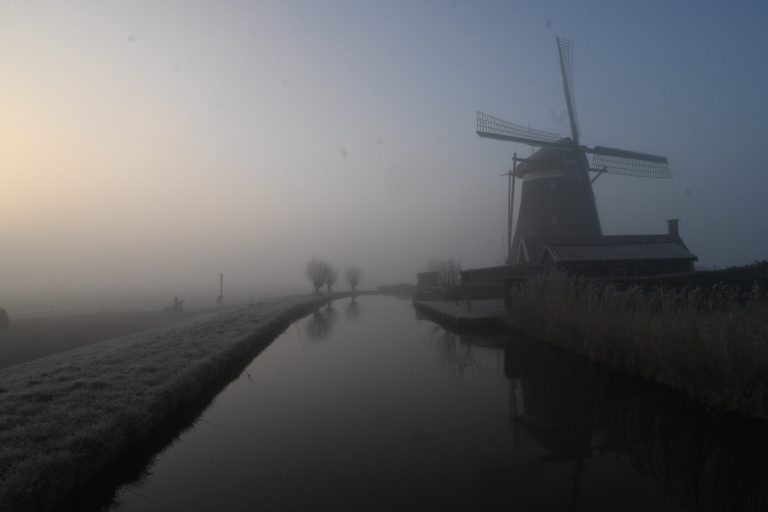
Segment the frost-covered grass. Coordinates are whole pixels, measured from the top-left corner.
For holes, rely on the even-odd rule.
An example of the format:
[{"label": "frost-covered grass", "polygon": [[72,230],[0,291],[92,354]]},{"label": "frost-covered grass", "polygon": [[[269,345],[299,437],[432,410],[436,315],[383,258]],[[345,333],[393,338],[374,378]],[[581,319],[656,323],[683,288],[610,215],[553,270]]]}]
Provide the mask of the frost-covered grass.
[{"label": "frost-covered grass", "polygon": [[696,400],[720,410],[732,410],[768,419],[768,296],[756,286],[747,293],[725,286],[718,286],[706,291],[696,288],[642,290],[639,286],[621,290],[606,284],[596,284],[558,274],[533,279],[513,293],[511,319],[516,329],[537,339],[683,391]]},{"label": "frost-covered grass", "polygon": [[276,334],[278,328],[301,313],[326,301],[325,297],[304,297],[280,300],[256,306],[202,315],[183,323],[122,337],[0,370],[0,511],[51,510],[93,478],[117,464],[122,457],[149,439],[180,410],[193,404],[220,375],[248,354],[255,345]]}]

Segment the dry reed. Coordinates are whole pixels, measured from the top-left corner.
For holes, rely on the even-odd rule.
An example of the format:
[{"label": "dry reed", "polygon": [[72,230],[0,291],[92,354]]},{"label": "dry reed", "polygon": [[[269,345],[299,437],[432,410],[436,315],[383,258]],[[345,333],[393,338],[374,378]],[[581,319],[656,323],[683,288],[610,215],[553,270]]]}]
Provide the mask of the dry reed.
[{"label": "dry reed", "polygon": [[636,286],[620,289],[610,284],[590,282],[561,274],[550,274],[531,279],[527,284],[512,291],[511,319],[516,329],[536,339],[585,356],[594,361],[622,369],[685,392],[692,398],[720,411],[735,411],[768,419],[768,297],[756,284],[746,294],[733,287],[718,285],[708,290],[687,287],[675,289],[657,287],[645,290]]}]

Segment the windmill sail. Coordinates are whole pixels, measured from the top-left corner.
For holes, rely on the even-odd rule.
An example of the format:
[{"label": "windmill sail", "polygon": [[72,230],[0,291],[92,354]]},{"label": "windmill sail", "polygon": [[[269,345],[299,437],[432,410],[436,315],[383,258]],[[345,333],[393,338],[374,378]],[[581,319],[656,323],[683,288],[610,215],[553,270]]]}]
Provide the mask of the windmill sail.
[{"label": "windmill sail", "polygon": [[575,95],[573,77],[573,42],[565,39],[558,38],[557,41],[563,85],[567,109],[569,116],[572,138],[578,146],[579,140],[579,132],[578,123],[575,106]]},{"label": "windmill sail", "polygon": [[514,124],[481,112],[477,112],[477,134],[482,137],[522,143],[528,145],[541,147],[556,146],[565,147],[565,145],[561,142],[562,138],[559,134],[530,128]]},{"label": "windmill sail", "polygon": [[583,148],[586,152],[592,154],[591,169],[611,174],[656,178],[670,178],[671,175],[666,157],[618,149],[597,146],[593,148]]}]

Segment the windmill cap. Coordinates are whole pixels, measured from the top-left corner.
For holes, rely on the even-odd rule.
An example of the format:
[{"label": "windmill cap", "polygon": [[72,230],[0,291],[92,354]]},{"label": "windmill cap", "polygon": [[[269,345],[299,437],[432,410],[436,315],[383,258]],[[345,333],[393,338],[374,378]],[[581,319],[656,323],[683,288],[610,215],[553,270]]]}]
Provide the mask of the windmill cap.
[{"label": "windmill cap", "polygon": [[578,152],[568,148],[572,141],[569,137],[565,137],[558,142],[565,147],[544,147],[539,149],[530,157],[517,166],[515,172],[515,176],[523,178],[526,175],[538,171],[550,171],[555,170],[560,171],[568,167],[564,162],[565,160],[572,159],[577,162],[579,157]]}]

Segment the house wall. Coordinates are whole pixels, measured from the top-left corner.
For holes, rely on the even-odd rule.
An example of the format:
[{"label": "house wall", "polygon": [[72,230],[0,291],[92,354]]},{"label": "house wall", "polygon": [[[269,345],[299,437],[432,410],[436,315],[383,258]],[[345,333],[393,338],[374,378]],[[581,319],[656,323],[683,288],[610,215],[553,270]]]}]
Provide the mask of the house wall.
[{"label": "house wall", "polygon": [[557,264],[557,268],[573,274],[581,275],[587,277],[619,277],[648,276],[693,271],[693,262],[685,260],[654,260],[649,261],[605,262],[570,262]]}]

